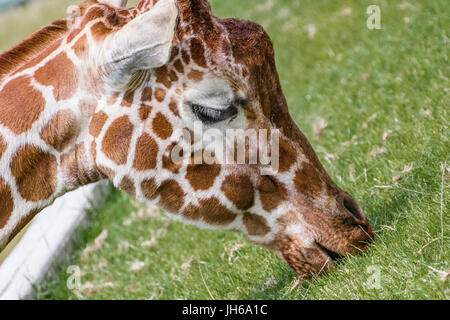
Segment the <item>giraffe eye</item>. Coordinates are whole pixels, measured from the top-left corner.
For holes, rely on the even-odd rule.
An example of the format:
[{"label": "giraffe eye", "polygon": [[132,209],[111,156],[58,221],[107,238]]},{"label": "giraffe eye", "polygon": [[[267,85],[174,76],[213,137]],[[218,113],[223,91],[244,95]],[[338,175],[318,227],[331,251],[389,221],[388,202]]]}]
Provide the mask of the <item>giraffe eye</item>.
[{"label": "giraffe eye", "polygon": [[214,124],[223,121],[232,117],[236,115],[238,111],[236,106],[233,104],[228,107],[229,108],[223,109],[218,109],[206,107],[198,104],[191,104],[192,111],[199,120],[206,124]]}]

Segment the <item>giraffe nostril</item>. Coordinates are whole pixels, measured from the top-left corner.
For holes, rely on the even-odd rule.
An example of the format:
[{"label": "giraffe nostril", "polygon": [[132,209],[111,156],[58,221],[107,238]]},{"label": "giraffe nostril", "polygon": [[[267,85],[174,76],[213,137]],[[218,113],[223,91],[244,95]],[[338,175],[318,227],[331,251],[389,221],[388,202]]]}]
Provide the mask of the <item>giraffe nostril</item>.
[{"label": "giraffe nostril", "polygon": [[355,200],[350,196],[346,194],[345,194],[343,198],[343,204],[344,206],[350,214],[351,213],[358,221],[362,221],[364,220],[364,216],[363,215],[362,210]]}]

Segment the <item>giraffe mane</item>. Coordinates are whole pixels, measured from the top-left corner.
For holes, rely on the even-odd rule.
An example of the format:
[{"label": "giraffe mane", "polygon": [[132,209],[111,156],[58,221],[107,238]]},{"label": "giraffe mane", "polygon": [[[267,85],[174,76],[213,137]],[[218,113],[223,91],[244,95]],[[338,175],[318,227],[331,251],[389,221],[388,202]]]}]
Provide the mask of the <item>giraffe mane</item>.
[{"label": "giraffe mane", "polygon": [[51,24],[42,28],[26,39],[0,55],[0,81],[4,79],[6,75],[11,73],[25,63],[30,61],[51,44],[60,38],[68,32],[67,20],[62,19],[51,22]]}]

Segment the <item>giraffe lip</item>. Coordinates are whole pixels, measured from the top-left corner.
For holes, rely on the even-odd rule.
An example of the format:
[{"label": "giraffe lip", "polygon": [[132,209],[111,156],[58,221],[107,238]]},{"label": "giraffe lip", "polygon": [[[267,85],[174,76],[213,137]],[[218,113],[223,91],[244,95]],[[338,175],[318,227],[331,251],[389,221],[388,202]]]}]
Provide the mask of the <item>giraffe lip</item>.
[{"label": "giraffe lip", "polygon": [[320,244],[321,243],[316,242],[317,246],[329,256],[333,262],[337,262],[341,260],[344,256],[327,248]]}]

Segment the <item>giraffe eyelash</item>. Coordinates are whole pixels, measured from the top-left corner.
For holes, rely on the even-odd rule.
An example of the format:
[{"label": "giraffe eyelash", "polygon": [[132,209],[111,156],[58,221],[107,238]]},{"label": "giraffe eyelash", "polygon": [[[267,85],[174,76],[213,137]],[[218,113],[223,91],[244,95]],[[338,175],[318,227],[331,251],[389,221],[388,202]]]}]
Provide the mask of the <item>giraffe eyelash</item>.
[{"label": "giraffe eyelash", "polygon": [[206,124],[214,124],[228,119],[232,117],[236,116],[238,111],[236,105],[232,104],[226,109],[221,110],[213,108],[206,107],[198,104],[191,104],[191,108],[196,117],[201,121]]}]

